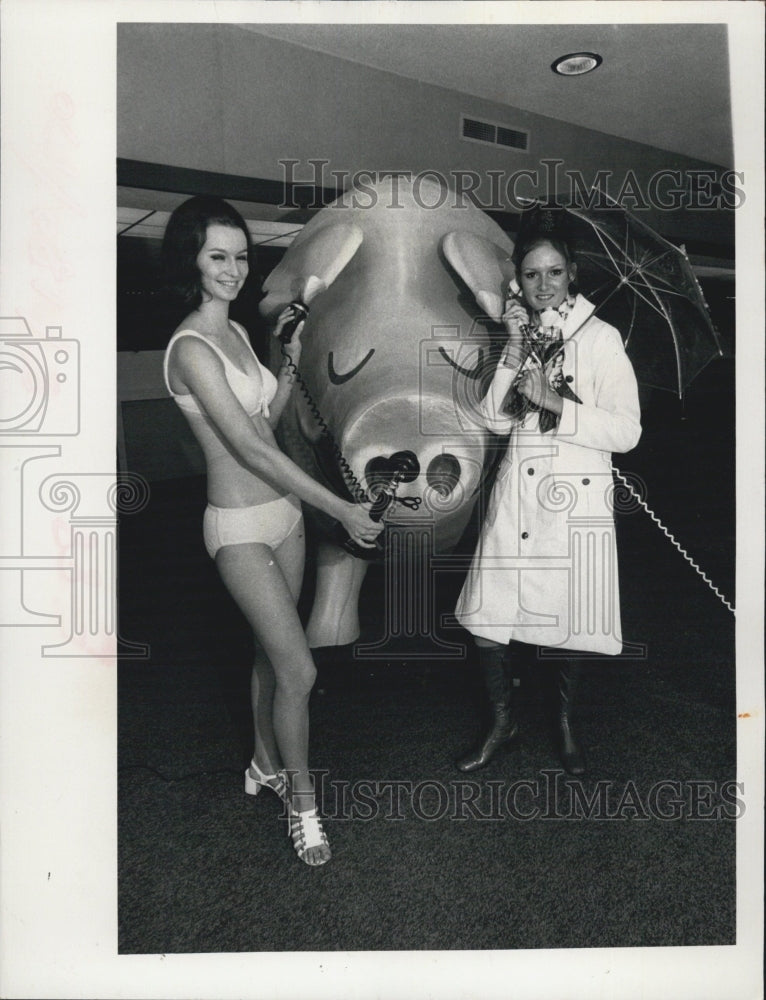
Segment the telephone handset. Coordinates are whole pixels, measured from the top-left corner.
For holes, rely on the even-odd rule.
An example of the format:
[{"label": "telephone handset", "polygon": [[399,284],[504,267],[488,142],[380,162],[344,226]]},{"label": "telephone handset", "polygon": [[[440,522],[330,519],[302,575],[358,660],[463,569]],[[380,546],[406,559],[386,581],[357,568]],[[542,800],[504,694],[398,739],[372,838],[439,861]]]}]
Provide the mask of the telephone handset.
[{"label": "telephone handset", "polygon": [[285,324],[278,338],[281,344],[287,344],[291,342],[292,337],[298,326],[308,315],[309,311],[308,306],[299,300],[295,300],[289,304],[293,311],[293,315]]},{"label": "telephone handset", "polygon": [[512,278],[509,283],[507,289],[506,308],[510,302],[516,302],[523,306],[529,316],[529,309],[526,302],[521,288],[515,278]]},{"label": "telephone handset", "polygon": [[[386,470],[375,491],[369,516],[374,522],[379,522],[390,505],[397,500],[404,502],[395,495],[399,483],[413,482],[421,472],[416,454],[408,450],[395,452],[381,464],[386,466]],[[340,544],[350,554],[362,559],[368,560],[376,558],[385,554],[385,544],[382,533],[377,537],[374,547],[368,548],[358,545],[349,538],[344,529],[341,529]],[[421,498],[405,498],[410,500],[417,499],[417,505],[406,504],[416,510]]]},{"label": "telephone handset", "polygon": [[527,322],[521,325],[524,332],[529,323],[529,309],[525,301],[522,290],[516,279],[512,278],[507,286],[506,311],[511,303],[517,303],[524,307],[527,317]]},{"label": "telephone handset", "polygon": [[[381,475],[372,499],[371,519],[379,522],[390,505],[395,502],[414,510],[418,509],[422,501],[420,497],[396,497],[396,490],[399,482],[412,482],[419,475],[419,464],[414,453],[407,451],[393,453],[385,463],[385,475]],[[305,382],[297,367],[287,353],[282,342],[281,352],[286,365],[294,377],[310,411],[316,420],[323,435],[329,443],[346,485],[356,502],[370,502],[371,498],[367,494],[345,458],[329,427],[319,411]],[[358,546],[350,539],[342,526],[337,524],[337,542],[351,554],[367,560],[384,555],[383,533],[377,537],[373,548]]]},{"label": "telephone handset", "polygon": [[320,278],[313,274],[311,274],[303,280],[301,292],[288,304],[293,311],[293,315],[287,322],[280,333],[279,340],[282,344],[289,344],[297,326],[309,316],[309,306],[315,297],[325,291],[333,279],[329,275],[324,278]]}]

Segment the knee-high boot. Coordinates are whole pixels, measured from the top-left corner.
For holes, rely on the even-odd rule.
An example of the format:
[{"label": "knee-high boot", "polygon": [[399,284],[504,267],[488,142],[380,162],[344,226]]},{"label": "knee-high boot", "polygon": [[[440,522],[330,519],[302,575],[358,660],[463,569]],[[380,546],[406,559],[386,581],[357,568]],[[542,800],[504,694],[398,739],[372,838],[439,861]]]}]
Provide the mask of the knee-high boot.
[{"label": "knee-high boot", "polygon": [[457,761],[457,766],[461,771],[470,772],[486,766],[501,746],[510,742],[518,735],[518,725],[513,711],[511,678],[505,660],[507,646],[494,645],[490,647],[478,646],[479,661],[491,706],[493,717],[492,725],[481,745],[464,757]]},{"label": "knee-high boot", "polygon": [[574,775],[582,775],[585,771],[585,762],[583,754],[572,732],[572,718],[577,688],[581,673],[581,664],[577,661],[570,660],[559,668],[557,680],[558,688],[558,706],[557,725],[560,759],[566,771]]}]

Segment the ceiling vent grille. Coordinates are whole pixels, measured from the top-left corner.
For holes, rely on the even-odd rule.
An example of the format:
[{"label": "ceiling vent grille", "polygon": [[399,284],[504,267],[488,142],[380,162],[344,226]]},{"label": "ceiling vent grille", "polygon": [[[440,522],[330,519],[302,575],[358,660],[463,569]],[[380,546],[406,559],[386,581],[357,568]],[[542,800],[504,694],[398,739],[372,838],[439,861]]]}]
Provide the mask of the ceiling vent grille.
[{"label": "ceiling vent grille", "polygon": [[464,115],[461,115],[461,137],[469,141],[480,142],[484,144],[497,145],[521,151],[527,151],[529,143],[529,133],[525,131],[511,128],[497,123],[488,122]]}]

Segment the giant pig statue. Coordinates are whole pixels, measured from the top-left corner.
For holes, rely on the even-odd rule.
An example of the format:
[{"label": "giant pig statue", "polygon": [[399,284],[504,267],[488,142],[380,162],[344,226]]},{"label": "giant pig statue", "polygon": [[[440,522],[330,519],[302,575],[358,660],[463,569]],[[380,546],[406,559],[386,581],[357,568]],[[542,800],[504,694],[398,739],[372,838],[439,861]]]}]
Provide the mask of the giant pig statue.
[{"label": "giant pig statue", "polygon": [[[472,415],[483,376],[488,375],[491,322],[502,314],[504,288],[513,273],[510,258],[514,245],[499,226],[468,199],[429,179],[397,176],[350,189],[310,220],[265,282],[261,313],[272,320],[287,303],[301,299],[311,306],[302,336],[303,350],[299,368],[307,392],[295,389],[281,422],[282,443],[292,458],[312,475],[337,490],[371,487],[375,475],[396,452],[409,451],[417,457],[414,472],[396,494],[422,498],[419,509],[394,502],[385,515],[388,522],[413,520],[431,527],[434,549],[445,551],[455,544],[465,528],[481,484],[487,440]],[[342,645],[359,637],[358,596],[368,563],[343,551],[326,532],[317,554],[316,596],[306,633],[312,647]],[[343,476],[334,442],[348,466]]]}]

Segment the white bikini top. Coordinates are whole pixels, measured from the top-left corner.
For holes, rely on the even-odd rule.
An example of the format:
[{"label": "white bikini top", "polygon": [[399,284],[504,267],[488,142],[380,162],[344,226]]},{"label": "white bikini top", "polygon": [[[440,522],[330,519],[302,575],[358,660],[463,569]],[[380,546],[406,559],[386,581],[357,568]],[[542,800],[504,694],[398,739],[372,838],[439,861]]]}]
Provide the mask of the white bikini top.
[{"label": "white bikini top", "polygon": [[182,394],[173,392],[170,385],[168,374],[168,366],[170,354],[174,345],[179,338],[185,336],[192,336],[201,340],[213,349],[223,362],[225,377],[233,393],[250,417],[258,413],[269,418],[269,406],[277,390],[277,381],[274,375],[260,362],[252,349],[245,330],[240,324],[231,321],[233,326],[242,337],[256,362],[256,371],[252,373],[244,373],[224,354],[218,346],[196,331],[189,329],[184,329],[175,333],[168,344],[164,357],[163,370],[166,387],[178,406],[188,414],[195,414],[207,420],[207,415],[195,395],[191,393]]}]

